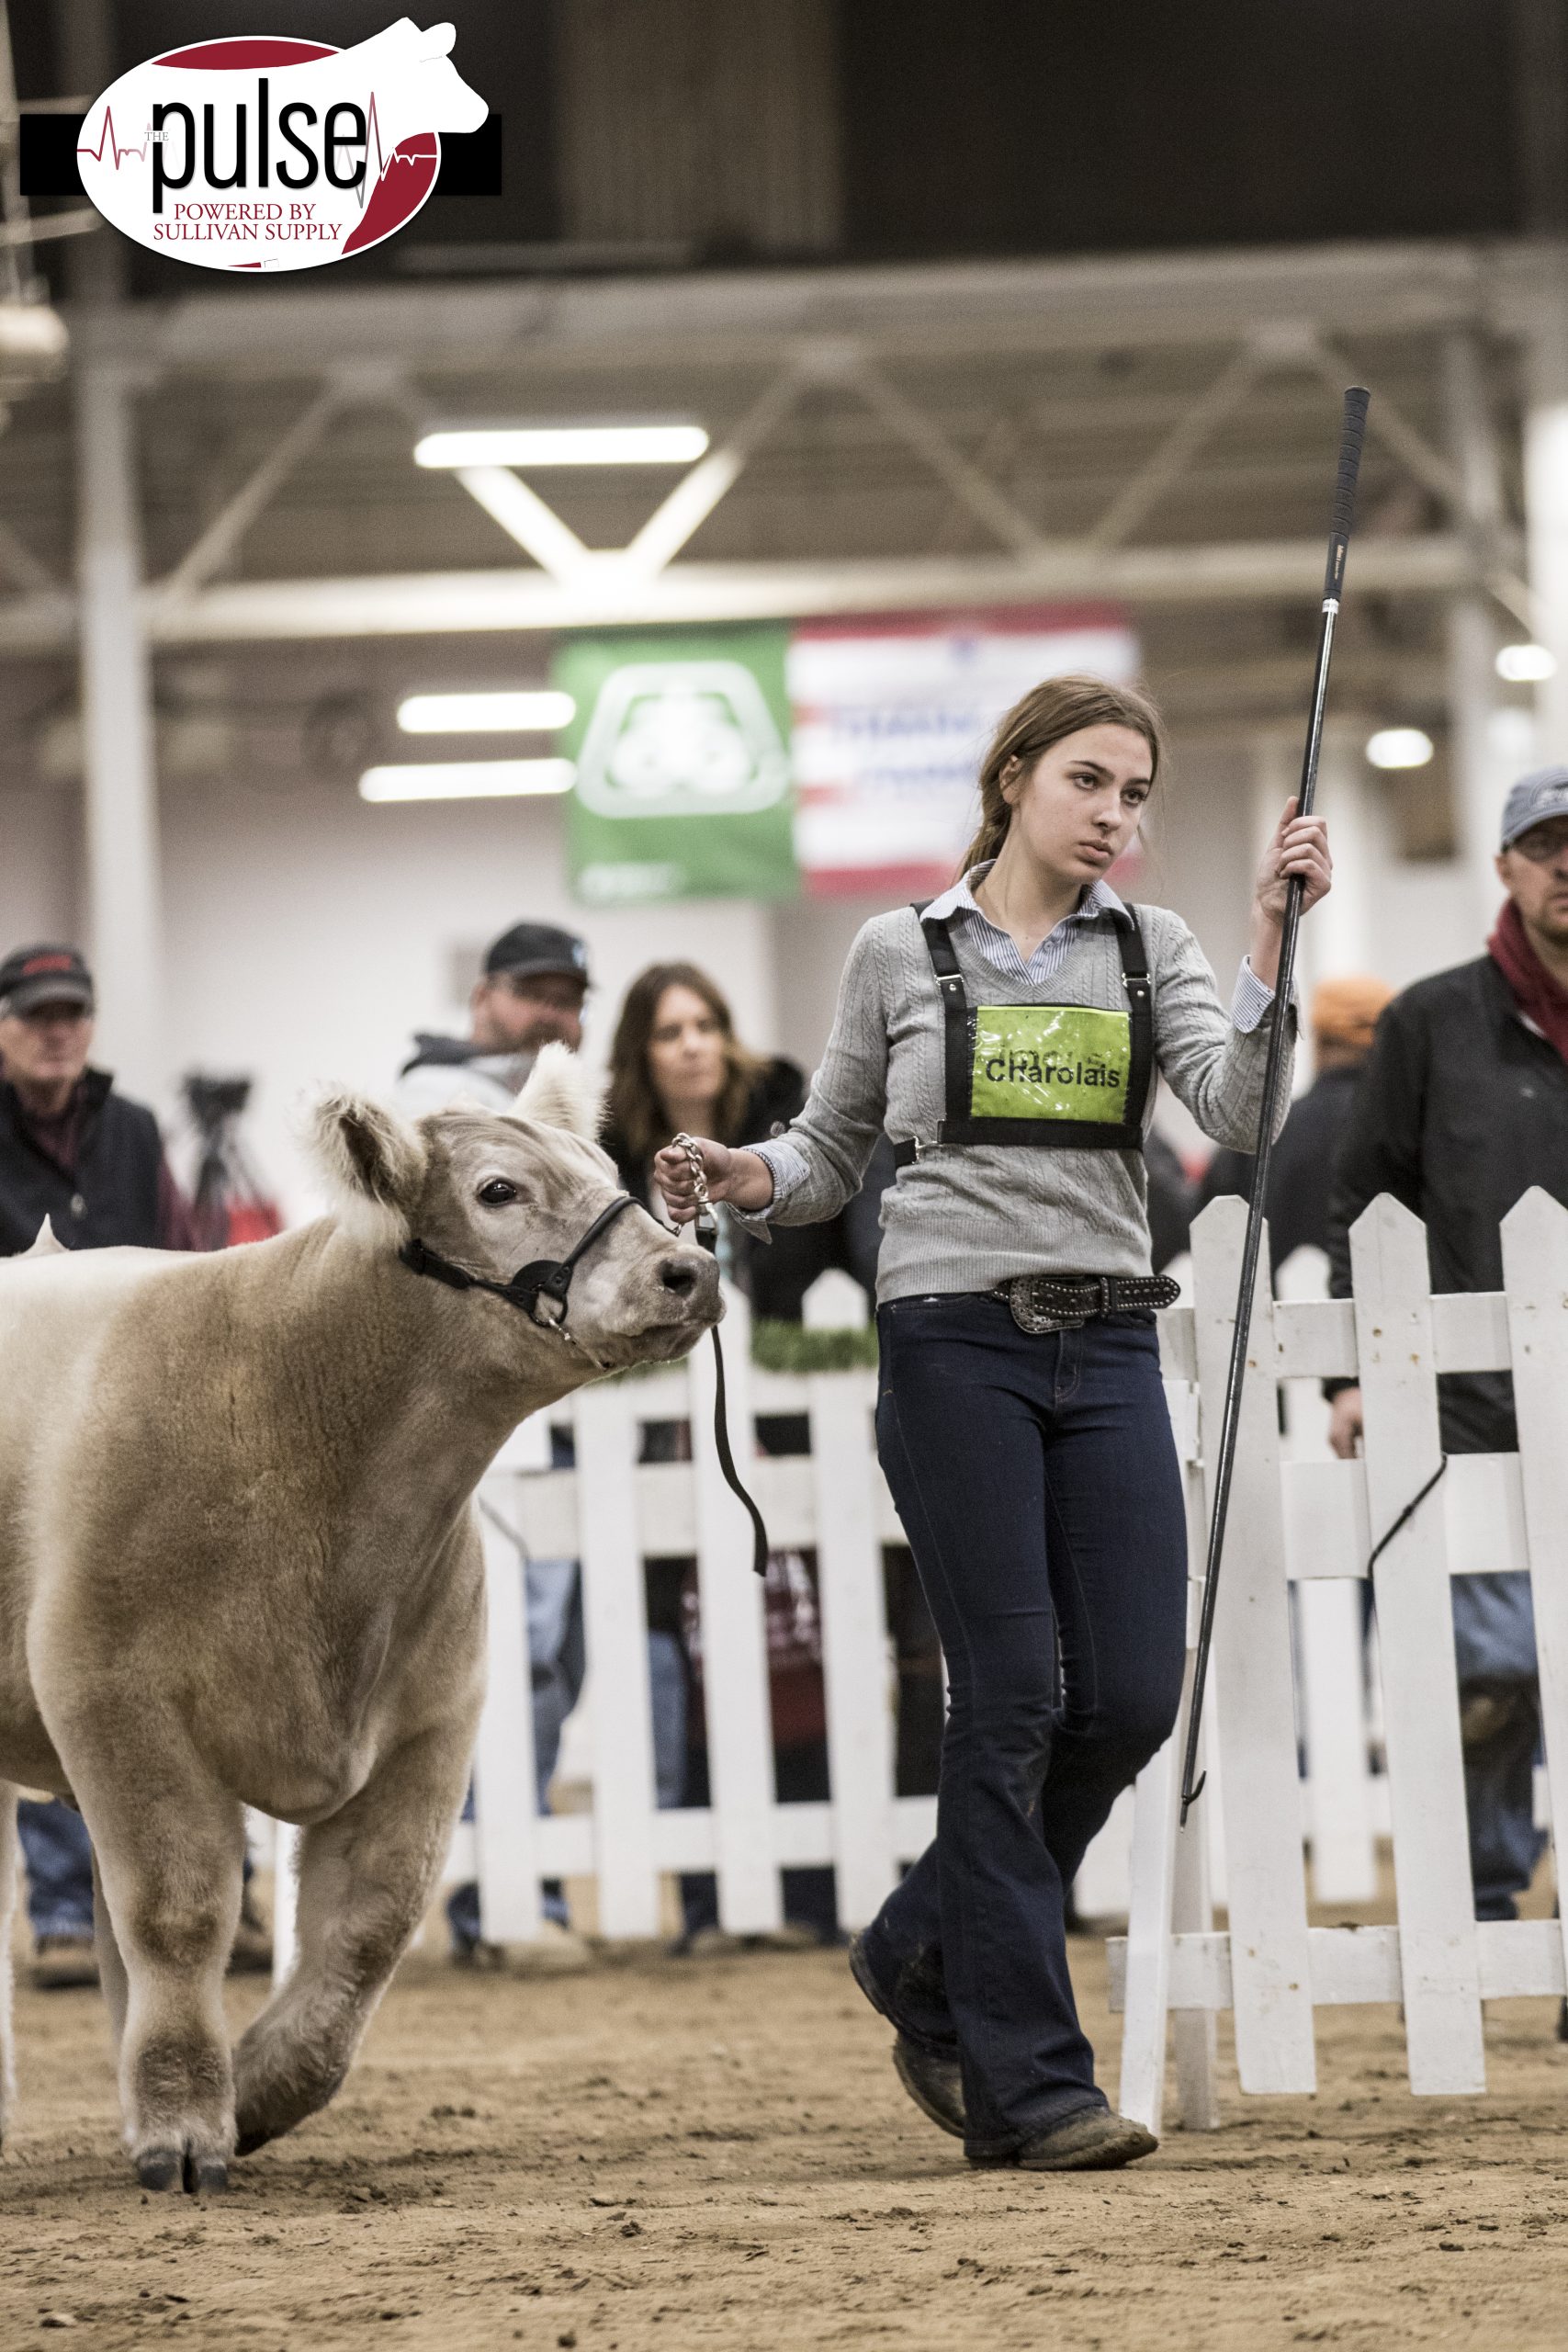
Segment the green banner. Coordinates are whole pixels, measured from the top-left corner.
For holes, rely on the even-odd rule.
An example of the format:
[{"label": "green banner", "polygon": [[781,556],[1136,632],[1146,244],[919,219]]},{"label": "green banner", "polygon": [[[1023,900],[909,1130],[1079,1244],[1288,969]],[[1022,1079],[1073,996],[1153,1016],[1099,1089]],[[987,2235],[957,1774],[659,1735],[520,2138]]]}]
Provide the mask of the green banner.
[{"label": "green banner", "polygon": [[560,744],[578,769],[568,809],[569,869],[575,896],[585,905],[608,906],[692,897],[787,898],[795,895],[789,704],[785,685],[786,630],[773,626],[732,629],[617,632],[570,639],[558,647],[551,683],[573,695],[577,712]]}]

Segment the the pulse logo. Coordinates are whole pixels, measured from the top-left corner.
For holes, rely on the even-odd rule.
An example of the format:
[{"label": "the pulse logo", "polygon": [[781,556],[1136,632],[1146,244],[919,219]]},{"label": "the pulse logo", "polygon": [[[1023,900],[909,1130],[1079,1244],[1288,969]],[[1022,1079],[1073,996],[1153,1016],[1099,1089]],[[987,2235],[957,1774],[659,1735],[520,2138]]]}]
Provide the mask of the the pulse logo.
[{"label": "the pulse logo", "polygon": [[106,106],[97,147],[78,146],[76,154],[88,156],[101,164],[107,149],[113,168],[118,172],[122,162],[130,157],[145,162],[152,133],[150,124],[145,128],[140,143],[119,144],[116,135],[111,109]]},{"label": "the pulse logo", "polygon": [[[406,166],[417,166],[423,164],[439,164],[439,142],[433,136],[427,143],[421,144],[410,141],[388,151],[384,148],[380,136],[376,98],[372,93],[367,119],[367,163],[373,156],[375,165],[374,181],[378,185],[391,164],[400,163]],[[367,179],[371,177],[367,167]]]},{"label": "the pulse logo", "polygon": [[[455,29],[443,24],[423,32],[407,18],[349,51],[293,38],[224,39],[167,53],[122,75],[88,113],[77,151],[85,189],[105,216],[139,242],[203,266],[249,271],[314,266],[365,250],[403,227],[427,198],[440,165],[440,133],[478,130],[490,110],[449,62]],[[115,126],[118,121],[144,126],[141,142],[129,141]]]}]

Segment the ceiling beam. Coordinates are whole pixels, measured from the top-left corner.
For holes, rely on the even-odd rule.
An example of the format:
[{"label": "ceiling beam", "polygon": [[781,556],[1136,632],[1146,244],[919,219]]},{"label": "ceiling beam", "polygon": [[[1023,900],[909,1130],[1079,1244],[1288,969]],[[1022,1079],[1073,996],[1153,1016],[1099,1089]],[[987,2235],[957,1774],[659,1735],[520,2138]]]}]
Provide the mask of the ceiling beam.
[{"label": "ceiling beam", "polygon": [[[1312,601],[1321,590],[1322,542],[1256,542],[1096,550],[1077,544],[1047,547],[1028,559],[953,557],[758,563],[683,563],[645,579],[612,563],[561,581],[533,569],[219,583],[179,599],[147,591],[143,615],[152,643],[161,648],[205,644],[725,622],[1028,602],[1117,602],[1137,606]],[[1472,553],[1457,533],[1358,540],[1351,585],[1357,594],[1441,594],[1475,583]],[[62,593],[20,597],[0,605],[0,654],[29,654],[67,648],[73,639],[74,600]]]},{"label": "ceiling beam", "polygon": [[[486,364],[510,372],[610,367],[660,359],[682,366],[779,364],[807,354],[815,340],[850,338],[879,357],[966,358],[976,352],[1124,350],[1235,341],[1267,322],[1305,322],[1325,335],[1419,332],[1458,323],[1511,323],[1542,301],[1542,243],[1468,243],[1348,244],[1217,253],[738,272],[649,273],[611,279],[332,288],[332,345],[337,359],[393,358],[409,368],[451,374]],[[320,370],[323,313],[320,290],[256,288],[243,300],[201,292],[162,302],[72,311],[72,334],[80,350],[159,368],[293,374]]]}]

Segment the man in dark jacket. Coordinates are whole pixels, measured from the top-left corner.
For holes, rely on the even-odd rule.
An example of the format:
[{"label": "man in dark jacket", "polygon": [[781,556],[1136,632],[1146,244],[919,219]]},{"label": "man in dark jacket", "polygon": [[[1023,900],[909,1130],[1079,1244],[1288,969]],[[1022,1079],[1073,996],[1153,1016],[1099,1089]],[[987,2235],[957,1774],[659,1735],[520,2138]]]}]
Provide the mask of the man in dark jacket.
[{"label": "man in dark jacket", "polygon": [[[1507,795],[1496,868],[1508,898],[1483,957],[1421,980],[1393,1000],[1383,1015],[1341,1150],[1330,1222],[1331,1287],[1337,1296],[1350,1294],[1349,1227],[1377,1193],[1390,1192],[1426,1222],[1433,1291],[1497,1291],[1504,1285],[1499,1224],[1526,1191],[1537,1185],[1568,1205],[1568,765],[1528,775]],[[1532,1822],[1532,1767],[1540,1734],[1529,1579],[1523,1572],[1454,1578],[1454,1619],[1465,1747],[1472,1877],[1480,1918],[1514,1917],[1517,1895],[1529,1885],[1542,1841]],[[1509,1374],[1475,1373],[1438,1379],[1442,1442],[1446,1453],[1514,1452],[1517,1443]],[[1344,1383],[1335,1396],[1331,1441],[1341,1455],[1353,1454],[1361,1431],[1360,1389]]]},{"label": "man in dark jacket", "polygon": [[[129,1245],[181,1249],[193,1247],[188,1212],[167,1166],[152,1112],[116,1093],[109,1076],[87,1065],[93,1035],[94,990],[87,965],[74,947],[47,944],[17,950],[0,962],[0,1257],[28,1250],[47,1216],[60,1243],[70,1249]],[[96,1982],[90,1845],[80,1815],[63,1804],[24,1801],[18,1810],[36,1948],[35,1980],[46,1989]]]},{"label": "man in dark jacket", "polygon": [[[1338,1152],[1348,1125],[1359,1080],[1371,1051],[1378,1019],[1394,992],[1383,981],[1368,976],[1325,978],[1313,994],[1311,1017],[1314,1048],[1314,1082],[1292,1104],[1270,1156],[1268,1206],[1271,1274],[1303,1245],[1327,1250],[1330,1190]],[[1251,1197],[1254,1155],[1224,1148],[1215,1150],[1199,1182],[1199,1209],[1225,1193]]]}]

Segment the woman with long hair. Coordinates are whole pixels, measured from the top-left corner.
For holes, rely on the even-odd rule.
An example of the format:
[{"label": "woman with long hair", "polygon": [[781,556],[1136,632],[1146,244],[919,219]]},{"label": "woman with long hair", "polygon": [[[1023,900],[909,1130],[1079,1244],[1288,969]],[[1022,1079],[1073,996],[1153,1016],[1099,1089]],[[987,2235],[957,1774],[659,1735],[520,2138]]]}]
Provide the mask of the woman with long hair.
[{"label": "woman with long hair", "polygon": [[[951,1683],[934,1841],[851,1949],[856,1982],[896,2030],[895,2065],[927,2117],[963,2138],[970,2162],[1045,2171],[1116,2167],[1150,2153],[1153,2136],[1108,2108],[1076,2009],[1065,1948],[1064,1894],[1117,1796],[1174,1728],[1183,1670],[1187,1566],[1181,1490],[1152,1315],[1176,1290],[1151,1272],[1144,1147],[1157,1071],[1216,1142],[1244,1148],[1255,1137],[1288,884],[1299,875],[1310,907],[1331,881],[1325,827],[1288,802],[1256,876],[1246,960],[1228,1012],[1190,930],[1167,909],[1125,906],[1105,877],[1137,832],[1164,762],[1158,714],[1141,693],[1077,675],[1036,686],[1002,720],[980,770],[981,823],[953,887],[924,907],[874,918],[850,950],[830,1039],[804,1112],[784,1136],[737,1149],[715,1138],[700,1145],[708,1193],[761,1227],[806,1223],[840,1209],[886,1124],[899,1166],[882,1209],[878,1451],[942,1636]],[[695,1213],[692,1168],[679,1147],[657,1156],[657,1182],[677,1220]]]},{"label": "woman with long hair", "polygon": [[[727,1144],[781,1129],[800,1112],[806,1093],[802,1073],[792,1061],[758,1055],[740,1043],[728,1001],[711,977],[691,962],[678,960],[651,964],[632,981],[623,1001],[611,1049],[605,1148],[617,1164],[624,1187],[657,1211],[655,1155],[679,1131],[701,1132]],[[798,1321],[805,1290],[836,1257],[830,1236],[797,1230],[776,1250],[724,1219],[720,1246],[727,1271],[748,1292],[757,1316]]]},{"label": "woman with long hair", "polygon": [[[758,1056],[741,1044],[724,993],[701,967],[682,960],[651,965],[632,981],[623,1003],[612,1046],[605,1148],[615,1160],[623,1187],[658,1213],[655,1155],[677,1132],[703,1132],[726,1142],[781,1131],[802,1109],[806,1092],[800,1070],[788,1059]],[[825,1698],[815,1584],[800,1554],[774,1554],[769,1560],[766,1601],[776,1793],[781,1802],[821,1801],[829,1795]],[[647,1585],[656,1768],[660,1804],[709,1803],[708,1757],[700,1691],[702,1653],[692,1560],[673,1557],[649,1561]],[[843,1261],[842,1232],[822,1226],[797,1228],[774,1248],[719,1211],[718,1250],[724,1272],[748,1294],[755,1316],[798,1322],[805,1293],[829,1263]],[[800,1867],[782,1874],[785,1927],[818,1940],[834,1940],[839,1934],[832,1869]],[[682,1875],[684,1943],[718,1932],[717,1882],[707,1871]],[[764,1423],[763,1440],[788,1453],[807,1450],[805,1422]],[[647,1459],[664,1458],[676,1432],[655,1425]]]}]

